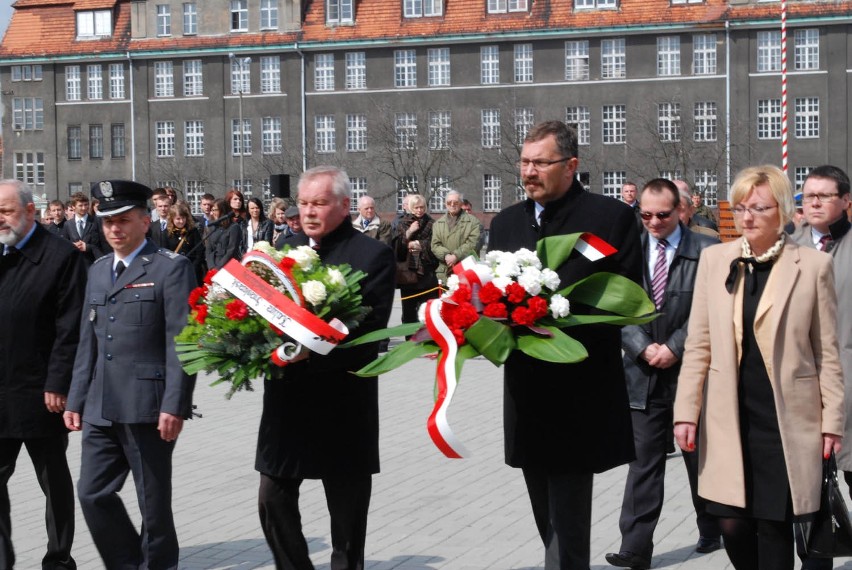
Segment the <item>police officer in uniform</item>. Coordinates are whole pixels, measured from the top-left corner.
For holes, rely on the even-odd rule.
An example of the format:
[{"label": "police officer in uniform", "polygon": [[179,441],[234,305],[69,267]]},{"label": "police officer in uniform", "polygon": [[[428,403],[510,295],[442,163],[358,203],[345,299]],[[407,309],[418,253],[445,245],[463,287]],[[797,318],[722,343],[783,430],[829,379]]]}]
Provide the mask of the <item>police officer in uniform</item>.
[{"label": "police officer in uniform", "polygon": [[[99,258],[90,268],[80,332],[80,341],[64,418],[68,429],[83,432],[81,466],[78,493],[83,513],[106,569],[144,568],[154,570],[178,568],[179,550],[171,507],[172,450],[185,420],[190,414],[195,379],[182,371],[173,340],[186,323],[188,311],[187,297],[196,284],[192,265],[186,257],[161,249],[145,238],[151,220],[146,205],[152,190],[137,182],[113,180],[93,184],[92,195],[100,201],[98,216],[102,218],[104,235],[115,252]],[[135,529],[118,494],[129,472],[133,474],[142,518],[142,530]]]}]

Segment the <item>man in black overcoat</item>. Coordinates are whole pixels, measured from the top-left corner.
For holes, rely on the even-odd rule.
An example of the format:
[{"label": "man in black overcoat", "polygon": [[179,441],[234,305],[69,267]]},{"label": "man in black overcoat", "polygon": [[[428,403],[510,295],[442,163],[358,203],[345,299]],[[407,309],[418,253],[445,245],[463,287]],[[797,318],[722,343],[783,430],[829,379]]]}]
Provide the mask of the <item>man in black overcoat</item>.
[{"label": "man in black overcoat", "polygon": [[[301,526],[298,502],[300,485],[303,479],[322,479],[331,520],[332,553],[331,568],[335,570],[359,570],[364,568],[364,550],[372,476],[379,471],[377,378],[360,378],[351,374],[378,356],[378,342],[347,349],[335,348],[326,357],[312,352],[284,367],[279,375],[264,381],[264,405],[259,431],[256,468],[260,473],[259,510],[262,527],[279,569],[294,570],[313,569]],[[347,264],[368,274],[360,283],[364,306],[372,308],[366,319],[352,334],[353,338],[386,326],[393,301],[395,266],[392,251],[386,244],[361,234],[352,227],[349,216],[350,188],[346,173],[334,167],[319,166],[304,172],[298,184],[298,201],[303,232],[284,241],[285,246],[311,245],[316,248],[322,263],[330,265]]]},{"label": "man in black overcoat", "polygon": [[[607,561],[616,567],[650,569],[653,550],[653,537],[663,505],[667,453],[673,450],[673,406],[677,380],[683,355],[699,257],[705,247],[719,243],[718,239],[691,231],[680,219],[684,205],[676,184],[666,179],[653,179],[642,189],[640,214],[646,231],[642,235],[644,287],[650,298],[659,303],[657,308],[661,315],[649,324],[625,326],[622,330],[623,357],[633,424],[636,460],[630,463],[619,522],[622,540],[619,552],[606,554]],[[720,548],[720,529],[716,518],[706,513],[705,501],[697,495],[698,458],[696,453],[684,453],[699,529],[698,552],[710,552]],[[658,285],[658,299],[654,294],[654,284]]]},{"label": "man in black overcoat", "polygon": [[[593,325],[571,328],[567,332],[585,346],[590,356],[577,364],[557,364],[536,360],[516,350],[505,364],[504,419],[506,463],[523,470],[538,530],[546,548],[545,569],[589,570],[593,475],[633,460],[634,454],[631,420],[621,358],[620,328],[614,326]],[[534,251],[538,239],[550,236],[589,231],[615,247],[618,253],[594,262],[576,252],[557,270],[563,287],[601,270],[621,274],[641,284],[642,273],[640,241],[633,209],[614,199],[587,192],[575,177],[578,167],[576,131],[559,121],[551,121],[534,126],[525,138],[520,160],[520,171],[527,199],[500,212],[491,223],[490,250],[515,251],[523,247]],[[588,308],[572,304],[572,313],[590,312]]]},{"label": "man in black overcoat", "polygon": [[60,200],[52,200],[48,206],[51,219],[46,223],[44,225],[49,232],[60,237],[64,237],[64,226],[66,221],[65,212],[65,204]]},{"label": "man in black overcoat", "polygon": [[25,446],[34,466],[39,483],[46,496],[47,551],[42,562],[42,569],[75,569],[76,565],[70,553],[75,530],[73,485],[65,454],[69,439],[60,414],[65,406],[78,340],[79,322],[86,280],[86,265],[82,255],[66,240],[53,235],[35,221],[35,208],[31,192],[25,184],[12,180],[0,181],[0,240],[3,254],[0,258],[0,357],[0,569],[14,568],[15,557],[11,539],[10,503],[6,485],[14,470],[21,447]]}]

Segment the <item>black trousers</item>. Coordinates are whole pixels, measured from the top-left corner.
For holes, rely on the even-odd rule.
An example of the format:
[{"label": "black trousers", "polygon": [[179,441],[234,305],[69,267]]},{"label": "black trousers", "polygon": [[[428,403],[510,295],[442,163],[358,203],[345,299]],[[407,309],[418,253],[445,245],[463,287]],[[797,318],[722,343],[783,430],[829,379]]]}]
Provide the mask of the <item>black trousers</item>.
[{"label": "black trousers", "polygon": [[33,464],[37,479],[46,499],[45,518],[48,542],[47,551],[42,561],[42,570],[76,570],[76,563],[70,554],[75,530],[75,511],[73,485],[66,458],[68,439],[67,434],[49,437],[20,439],[8,438],[0,439],[0,570],[8,570],[14,567],[15,557],[11,536],[10,503],[7,484],[15,470],[17,460],[21,447],[25,446]]},{"label": "black trousers", "polygon": [[[114,424],[110,426],[96,426],[83,422],[81,469],[78,491],[81,508],[95,544],[108,570],[128,570],[142,568],[149,570],[169,570],[178,568],[179,549],[171,506],[172,494],[172,455],[175,443],[162,440],[155,424]],[[118,493],[132,471],[142,520],[142,528],[137,532]]]},{"label": "black trousers", "polygon": [[538,530],[545,547],[545,570],[590,570],[590,549],[593,473],[551,473],[541,468],[523,467],[523,472]]},{"label": "black trousers", "polygon": [[[278,478],[261,473],[259,492],[259,516],[264,535],[273,553],[277,570],[314,570],[302,528],[299,507],[299,489],[303,479]],[[331,523],[332,552],[330,570],[363,570],[367,522],[372,483],[372,475],[353,475],[322,479]]]}]

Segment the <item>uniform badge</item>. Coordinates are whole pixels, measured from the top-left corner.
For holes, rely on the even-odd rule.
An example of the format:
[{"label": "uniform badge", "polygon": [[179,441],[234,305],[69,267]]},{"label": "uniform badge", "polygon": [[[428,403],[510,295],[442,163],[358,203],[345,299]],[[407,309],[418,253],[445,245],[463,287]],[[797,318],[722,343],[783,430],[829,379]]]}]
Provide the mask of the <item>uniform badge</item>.
[{"label": "uniform badge", "polygon": [[89,317],[89,321],[91,322],[95,322],[96,318],[96,310],[95,308],[91,308],[90,310]]},{"label": "uniform badge", "polygon": [[111,182],[107,181],[103,181],[99,183],[100,192],[104,198],[111,198],[113,195],[113,188]]}]

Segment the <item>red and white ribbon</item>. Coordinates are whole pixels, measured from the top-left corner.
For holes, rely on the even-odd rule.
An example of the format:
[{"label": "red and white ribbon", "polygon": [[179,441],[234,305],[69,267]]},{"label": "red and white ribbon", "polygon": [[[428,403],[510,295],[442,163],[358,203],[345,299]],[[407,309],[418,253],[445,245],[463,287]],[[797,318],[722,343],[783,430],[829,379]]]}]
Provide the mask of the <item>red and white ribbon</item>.
[{"label": "red and white ribbon", "polygon": [[449,425],[447,417],[447,412],[458,383],[456,372],[455,363],[458,347],[454,335],[442,318],[440,309],[443,302],[439,299],[434,299],[427,302],[426,313],[426,327],[440,348],[440,355],[436,372],[437,396],[434,408],[427,421],[427,430],[433,442],[444,455],[449,458],[462,458],[470,455],[462,443],[457,439]]},{"label": "red and white ribbon", "polygon": [[479,289],[483,286],[490,282],[493,278],[492,272],[488,266],[480,262],[473,256],[468,256],[458,263],[453,268],[453,273],[458,276],[461,283],[465,283],[469,285],[471,289],[471,302],[479,313],[483,310],[483,306],[479,298]]},{"label": "red and white ribbon", "polygon": [[607,242],[593,234],[588,232],[582,234],[575,244],[574,248],[590,261],[595,261],[604,258],[617,252],[617,250]]}]

